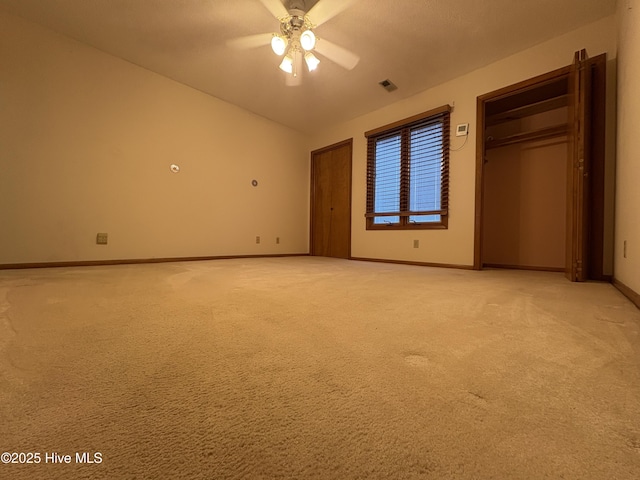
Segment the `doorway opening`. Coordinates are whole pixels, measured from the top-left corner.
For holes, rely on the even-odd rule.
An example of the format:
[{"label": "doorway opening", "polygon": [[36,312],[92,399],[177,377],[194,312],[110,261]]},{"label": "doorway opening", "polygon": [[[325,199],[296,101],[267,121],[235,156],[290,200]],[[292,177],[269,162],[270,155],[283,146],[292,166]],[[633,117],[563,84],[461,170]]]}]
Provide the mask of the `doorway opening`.
[{"label": "doorway opening", "polygon": [[552,271],[563,271],[570,280],[604,279],[603,265],[604,209],[604,135],[606,54],[588,60],[585,50],[575,53],[574,64],[478,97],[478,129],[476,175],[476,214],[474,268],[511,268]]}]

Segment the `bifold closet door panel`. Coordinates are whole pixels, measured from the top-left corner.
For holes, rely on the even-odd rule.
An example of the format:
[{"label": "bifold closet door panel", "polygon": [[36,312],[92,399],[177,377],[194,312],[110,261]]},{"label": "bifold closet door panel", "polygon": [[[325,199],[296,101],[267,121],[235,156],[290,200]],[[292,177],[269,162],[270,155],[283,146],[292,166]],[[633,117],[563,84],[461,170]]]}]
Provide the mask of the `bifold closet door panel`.
[{"label": "bifold closet door panel", "polygon": [[350,258],[351,214],[351,183],[352,143],[348,141],[312,153],[311,166],[312,170],[311,229],[311,255]]}]

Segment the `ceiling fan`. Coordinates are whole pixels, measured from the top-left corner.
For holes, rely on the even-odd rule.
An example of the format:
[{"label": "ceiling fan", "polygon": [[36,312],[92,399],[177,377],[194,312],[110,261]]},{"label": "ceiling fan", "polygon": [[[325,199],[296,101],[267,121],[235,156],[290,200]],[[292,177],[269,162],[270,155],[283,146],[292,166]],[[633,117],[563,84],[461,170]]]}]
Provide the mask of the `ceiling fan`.
[{"label": "ceiling fan", "polygon": [[304,61],[309,72],[315,70],[320,62],[315,52],[348,70],[354,69],[360,59],[357,55],[323,38],[316,37],[313,30],[346,9],[354,0],[319,0],[310,9],[306,9],[306,4],[313,3],[308,0],[287,0],[287,7],[279,0],[259,0],[280,22],[280,32],[259,34],[233,39],[226,42],[231,48],[246,49],[269,45],[270,44],[274,53],[282,58],[279,68],[287,73],[287,85],[295,86],[300,84]]}]

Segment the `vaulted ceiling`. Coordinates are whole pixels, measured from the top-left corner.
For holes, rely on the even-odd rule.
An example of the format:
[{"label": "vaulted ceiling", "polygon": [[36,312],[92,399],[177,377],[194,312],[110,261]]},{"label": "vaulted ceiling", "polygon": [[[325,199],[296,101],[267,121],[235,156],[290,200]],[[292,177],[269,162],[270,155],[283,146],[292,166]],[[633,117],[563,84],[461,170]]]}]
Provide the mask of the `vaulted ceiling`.
[{"label": "vaulted ceiling", "polygon": [[[347,4],[347,8],[317,28],[316,34],[357,54],[361,58],[354,70],[346,70],[323,57],[317,70],[311,73],[303,72],[302,85],[293,87],[285,85],[285,73],[278,69],[280,59],[266,46],[243,50],[229,47],[228,40],[249,35],[279,31],[279,23],[260,0],[0,0],[0,8],[184,84],[300,131],[311,132],[377,109],[615,12],[615,0],[307,0],[307,10],[317,2],[329,9]],[[399,87],[390,94],[378,84],[388,78]],[[281,0],[287,7],[289,0]]]}]

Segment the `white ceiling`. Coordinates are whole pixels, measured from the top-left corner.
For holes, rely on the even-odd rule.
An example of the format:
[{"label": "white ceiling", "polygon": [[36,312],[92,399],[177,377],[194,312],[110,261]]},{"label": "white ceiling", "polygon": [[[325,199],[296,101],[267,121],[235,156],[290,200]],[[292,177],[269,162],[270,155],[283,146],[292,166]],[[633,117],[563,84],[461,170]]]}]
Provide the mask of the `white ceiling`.
[{"label": "white ceiling", "polygon": [[[305,70],[301,86],[287,88],[283,72],[278,69],[279,60],[267,46],[239,52],[227,46],[226,41],[236,37],[277,31],[280,25],[259,0],[0,0],[0,8],[45,26],[121,58],[295,129],[310,132],[372,111],[615,12],[615,0],[355,0],[343,11],[316,29],[316,34],[357,53],[361,59],[355,69],[348,71],[323,58],[317,70],[309,75]],[[400,88],[389,94],[377,83],[388,78]],[[331,8],[345,0],[319,0]],[[309,9],[317,0],[308,0]]]}]

